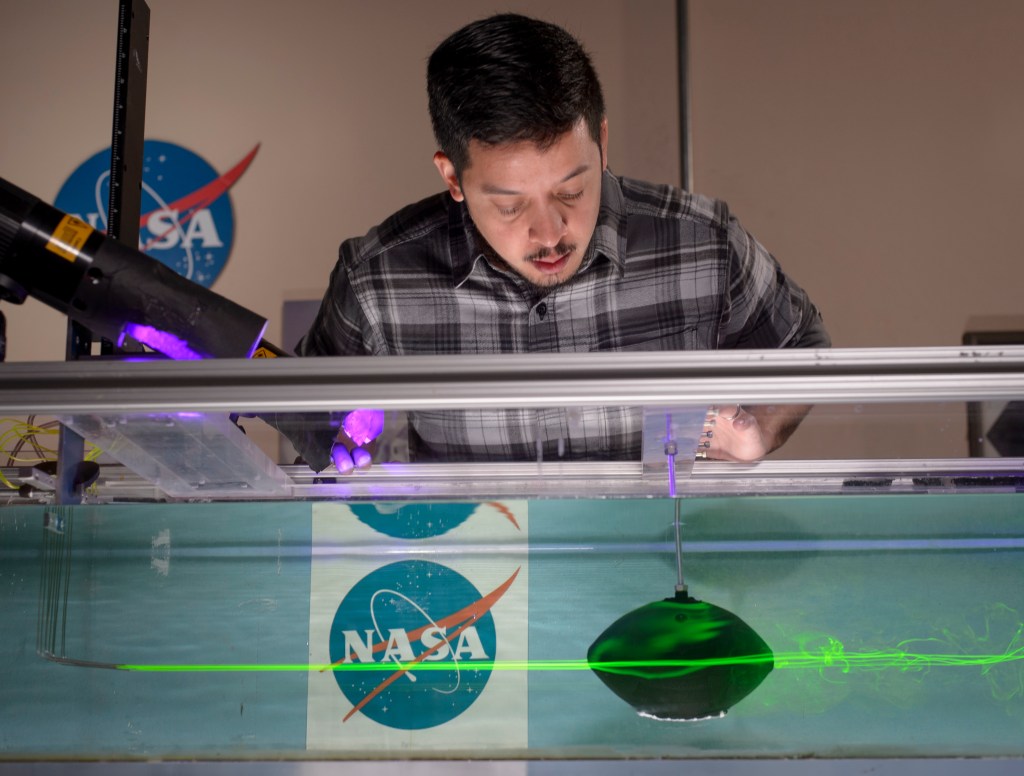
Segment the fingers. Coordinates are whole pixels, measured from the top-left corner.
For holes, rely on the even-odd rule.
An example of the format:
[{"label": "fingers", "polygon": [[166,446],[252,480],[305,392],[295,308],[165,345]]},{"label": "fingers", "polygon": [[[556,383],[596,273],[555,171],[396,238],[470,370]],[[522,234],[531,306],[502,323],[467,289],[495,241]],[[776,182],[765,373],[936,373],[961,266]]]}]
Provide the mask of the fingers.
[{"label": "fingers", "polygon": [[[726,421],[730,426],[745,413],[741,405],[727,405],[723,408],[713,404],[707,412],[702,431],[697,443],[695,454],[696,460],[705,460],[715,456],[711,453],[719,449],[719,445],[714,441],[716,427],[720,421]],[[741,420],[737,427],[743,425]]]},{"label": "fingers", "polygon": [[347,474],[351,472],[355,469],[366,469],[372,464],[372,457],[370,453],[361,447],[356,447],[350,451],[342,443],[335,443],[332,448],[331,457],[339,474]]},{"label": "fingers", "polygon": [[697,460],[706,460],[711,447],[714,434],[714,429],[717,419],[717,407],[711,406],[706,415],[702,431],[698,439],[695,454]]},{"label": "fingers", "polygon": [[352,471],[355,467],[351,454],[345,446],[339,443],[335,443],[332,448],[331,453],[331,457],[338,472],[342,474],[346,474]]}]

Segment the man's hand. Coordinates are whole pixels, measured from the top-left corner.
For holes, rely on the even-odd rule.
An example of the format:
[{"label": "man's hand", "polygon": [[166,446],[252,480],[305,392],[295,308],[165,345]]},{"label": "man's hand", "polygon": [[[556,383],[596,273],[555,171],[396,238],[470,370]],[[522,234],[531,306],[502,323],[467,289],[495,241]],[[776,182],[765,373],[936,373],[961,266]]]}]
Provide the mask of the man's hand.
[{"label": "man's hand", "polygon": [[741,462],[752,462],[758,460],[779,447],[786,441],[809,411],[811,405],[770,405],[747,407],[736,405],[727,405],[721,408],[713,407],[709,410],[697,452],[697,458]]},{"label": "man's hand", "polygon": [[331,457],[339,474],[346,474],[357,468],[366,469],[371,465],[373,448],[371,444],[382,432],[384,424],[384,412],[380,410],[358,409],[350,412],[346,415],[339,433],[332,447]]}]

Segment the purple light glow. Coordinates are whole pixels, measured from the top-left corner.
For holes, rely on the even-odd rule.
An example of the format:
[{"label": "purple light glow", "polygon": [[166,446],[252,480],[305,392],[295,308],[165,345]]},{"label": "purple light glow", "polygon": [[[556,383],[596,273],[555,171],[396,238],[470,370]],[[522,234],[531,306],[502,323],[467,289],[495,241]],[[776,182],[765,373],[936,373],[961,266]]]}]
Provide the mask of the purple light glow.
[{"label": "purple light glow", "polygon": [[130,336],[139,342],[148,346],[176,360],[202,360],[204,356],[191,349],[186,341],[174,335],[147,325],[128,323],[124,328],[121,338],[118,343],[119,347],[123,342],[124,335]]},{"label": "purple light glow", "polygon": [[368,409],[356,409],[347,414],[342,425],[343,429],[350,439],[358,445],[364,445],[371,441],[381,434],[384,424],[384,412],[380,410]]}]

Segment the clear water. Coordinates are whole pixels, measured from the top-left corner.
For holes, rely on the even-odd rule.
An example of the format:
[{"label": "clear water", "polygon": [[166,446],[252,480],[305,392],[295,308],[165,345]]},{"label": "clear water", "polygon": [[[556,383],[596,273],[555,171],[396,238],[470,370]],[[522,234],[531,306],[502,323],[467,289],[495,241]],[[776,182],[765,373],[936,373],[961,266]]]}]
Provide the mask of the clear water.
[{"label": "clear water", "polygon": [[[676,581],[671,500],[552,500],[475,504],[211,503],[4,508],[0,518],[0,758],[84,758],[529,757],[819,757],[1020,756],[1024,753],[1024,494],[928,495],[686,499],[683,503],[683,572],[691,595],[736,613],[772,647],[776,668],[722,718],[679,724],[644,718],[607,688],[586,665],[587,650],[598,634],[629,610],[672,595]],[[345,652],[364,651],[333,670],[321,670]]]}]

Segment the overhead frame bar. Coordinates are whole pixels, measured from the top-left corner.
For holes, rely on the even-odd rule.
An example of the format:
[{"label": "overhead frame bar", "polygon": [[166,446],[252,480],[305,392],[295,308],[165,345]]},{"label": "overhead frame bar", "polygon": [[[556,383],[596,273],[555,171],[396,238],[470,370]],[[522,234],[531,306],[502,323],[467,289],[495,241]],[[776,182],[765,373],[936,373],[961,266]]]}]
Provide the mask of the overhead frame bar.
[{"label": "overhead frame bar", "polygon": [[38,414],[169,412],[181,411],[290,412],[371,407],[396,410],[630,405],[673,406],[719,403],[854,403],[1006,400],[1024,398],[1024,346],[991,348],[843,349],[692,352],[376,357],[134,362],[97,359],[81,362],[28,362],[3,365],[0,383],[0,412]]}]

